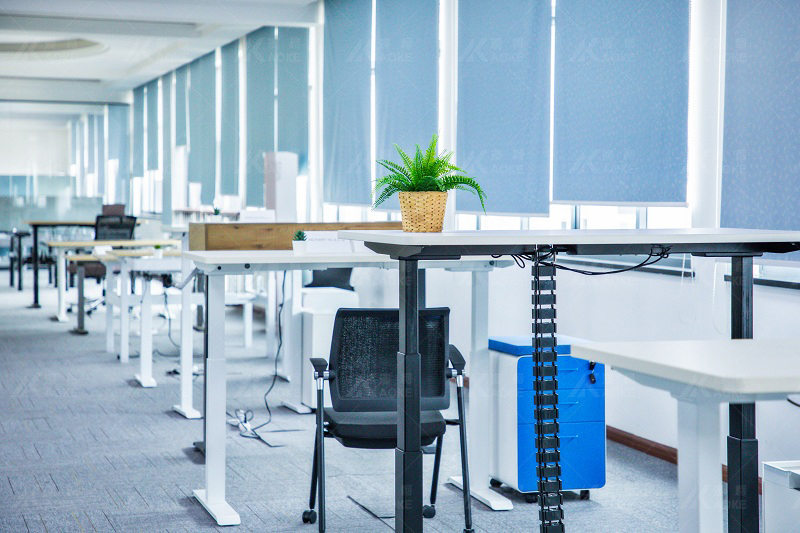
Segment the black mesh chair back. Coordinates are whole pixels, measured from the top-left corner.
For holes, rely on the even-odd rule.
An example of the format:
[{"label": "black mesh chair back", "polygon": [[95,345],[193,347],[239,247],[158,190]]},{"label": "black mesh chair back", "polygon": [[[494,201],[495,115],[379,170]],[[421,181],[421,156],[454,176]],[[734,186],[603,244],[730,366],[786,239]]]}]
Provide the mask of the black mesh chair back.
[{"label": "black mesh chair back", "polygon": [[107,204],[102,206],[101,211],[101,215],[105,215],[124,216],[125,214],[125,204]]},{"label": "black mesh chair back", "polygon": [[[334,372],[330,390],[333,409],[340,412],[364,412],[397,411],[397,355],[399,348],[399,309],[339,309],[336,316],[328,368]],[[419,311],[420,320],[419,333],[419,348],[421,356],[421,410],[443,410],[449,408],[449,391],[446,380],[446,371],[448,363],[449,308],[431,308]]]},{"label": "black mesh chair back", "polygon": [[136,217],[131,216],[101,215],[96,216],[95,231],[95,240],[128,240],[132,239],[136,223]]},{"label": "black mesh chair back", "polygon": [[354,289],[350,282],[352,272],[352,268],[330,268],[323,270],[316,270],[312,271],[312,281],[304,286],[309,288],[316,287],[314,288],[330,287],[353,291]]}]

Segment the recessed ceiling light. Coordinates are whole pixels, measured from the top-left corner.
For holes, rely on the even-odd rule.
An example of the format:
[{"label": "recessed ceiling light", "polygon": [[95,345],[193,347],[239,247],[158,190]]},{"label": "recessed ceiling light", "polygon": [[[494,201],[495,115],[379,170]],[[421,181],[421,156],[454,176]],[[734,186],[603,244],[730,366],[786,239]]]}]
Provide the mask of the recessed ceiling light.
[{"label": "recessed ceiling light", "polygon": [[0,57],[4,59],[34,60],[43,59],[64,59],[91,56],[99,54],[105,51],[107,47],[98,42],[80,38],[48,41],[22,42],[0,42]]}]

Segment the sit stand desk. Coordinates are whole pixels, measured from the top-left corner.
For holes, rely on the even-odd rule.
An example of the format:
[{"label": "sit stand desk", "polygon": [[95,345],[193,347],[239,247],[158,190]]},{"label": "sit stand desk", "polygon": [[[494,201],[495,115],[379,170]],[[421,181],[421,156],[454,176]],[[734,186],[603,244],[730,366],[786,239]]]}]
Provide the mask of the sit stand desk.
[{"label": "sit stand desk", "polygon": [[[225,494],[226,448],[226,382],[224,293],[226,275],[237,275],[268,271],[292,271],[366,267],[390,269],[397,268],[398,262],[385,256],[372,253],[312,254],[298,255],[286,250],[219,250],[211,251],[183,252],[183,258],[193,261],[206,277],[206,309],[207,317],[205,335],[206,360],[205,371],[205,422],[204,426],[205,450],[205,489],[194,490],[194,495],[220,526],[240,524],[239,514],[227,503]],[[441,268],[473,272],[473,295],[488,293],[488,272],[497,267],[511,266],[511,261],[499,261],[488,258],[475,258],[459,262],[445,261],[423,261],[419,268]],[[292,381],[290,403],[301,404],[300,374],[301,356],[285,344]],[[473,302],[473,329],[488,333],[488,298],[482,297]],[[292,309],[291,301],[285,301],[285,309]],[[285,338],[291,338],[291,332],[284,329]],[[489,350],[487,339],[484,350]]]},{"label": "sit stand desk", "polygon": [[[423,531],[422,502],[423,491],[420,440],[420,363],[418,336],[418,277],[419,261],[427,259],[458,259],[463,256],[524,254],[555,261],[549,254],[563,253],[581,255],[683,254],[717,257],[730,257],[732,261],[732,338],[752,338],[753,257],[767,252],[784,253],[800,249],[800,232],[738,229],[681,229],[675,230],[560,230],[538,231],[455,231],[439,233],[406,233],[399,231],[340,231],[340,237],[364,242],[368,248],[400,260],[399,290],[401,314],[400,352],[398,356],[398,374],[403,381],[398,386],[398,443],[395,474],[396,532],[417,533]],[[730,435],[728,442],[729,486],[729,532],[758,532],[757,442],[755,438],[755,404],[731,404]],[[535,340],[536,346],[544,346],[543,340],[555,343],[555,272],[540,264],[532,269],[532,293]],[[491,381],[488,350],[477,349],[471,356],[469,373],[473,376],[485,376]],[[554,505],[543,507],[550,516],[560,515],[560,480],[554,475],[543,478]],[[488,410],[488,392],[474,389],[471,382],[470,425],[475,428],[476,405]],[[473,487],[485,488],[489,477],[474,470]],[[486,449],[470,443],[470,461],[487,453]],[[563,519],[557,518],[545,522],[553,525],[551,531],[563,530]],[[552,328],[553,339],[542,338],[541,333],[547,326]],[[548,296],[550,304],[546,307],[541,305],[540,296]],[[540,447],[540,452],[549,447],[558,452],[558,440],[555,445]],[[557,413],[547,420],[557,420]],[[539,392],[541,398],[550,394]]]},{"label": "sit stand desk", "polygon": [[[727,340],[631,342],[572,344],[573,356],[610,365],[616,370],[643,385],[667,391],[678,400],[678,463],[679,531],[683,533],[722,533],[722,488],[720,446],[720,404],[751,404],[756,401],[771,400],[785,401],[787,395],[800,392],[800,339],[786,340],[762,340],[741,339]],[[757,479],[759,465],[756,457],[736,467],[745,470],[753,479]],[[758,521],[753,529],[745,530],[758,532]],[[735,510],[729,520],[737,520]]]},{"label": "sit stand desk", "polygon": [[39,234],[39,227],[48,227],[52,228],[59,227],[95,227],[95,221],[24,221],[28,225],[32,228],[33,253],[32,262],[34,275],[33,276],[33,302],[30,308],[40,308],[39,299],[39,258],[38,254]]}]

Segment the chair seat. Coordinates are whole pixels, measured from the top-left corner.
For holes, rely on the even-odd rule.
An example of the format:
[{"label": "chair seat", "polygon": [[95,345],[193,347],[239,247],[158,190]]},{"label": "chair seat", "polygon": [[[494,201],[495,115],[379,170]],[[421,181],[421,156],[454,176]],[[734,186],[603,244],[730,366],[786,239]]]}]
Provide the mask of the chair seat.
[{"label": "chair seat", "polygon": [[[397,431],[397,412],[337,412],[330,408],[325,408],[324,415],[327,426],[327,432],[348,447],[371,448],[392,448],[396,447]],[[421,445],[427,445],[446,432],[446,423],[440,412],[435,411],[422,411],[421,416]]]}]

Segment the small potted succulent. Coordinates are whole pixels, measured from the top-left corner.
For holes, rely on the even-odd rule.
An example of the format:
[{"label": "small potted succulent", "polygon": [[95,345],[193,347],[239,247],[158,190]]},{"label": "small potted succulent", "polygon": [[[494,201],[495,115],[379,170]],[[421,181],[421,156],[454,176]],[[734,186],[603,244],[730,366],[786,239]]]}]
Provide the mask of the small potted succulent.
[{"label": "small potted succulent", "polygon": [[213,207],[212,215],[209,217],[211,222],[220,222],[222,221],[222,217],[220,208],[216,207]]},{"label": "small potted succulent", "polygon": [[393,195],[398,193],[401,210],[403,232],[441,232],[443,224],[447,198],[449,190],[466,190],[476,194],[485,213],[484,201],[487,196],[475,179],[467,175],[465,171],[450,163],[452,152],[437,152],[438,135],[434,134],[425,154],[417,144],[414,158],[409,157],[399,146],[395,145],[403,164],[382,160],[376,161],[390,173],[376,182],[374,209]]},{"label": "small potted succulent", "polygon": [[159,259],[163,258],[163,249],[161,245],[155,245],[153,248],[153,257],[157,259]]},{"label": "small potted succulent", "polygon": [[295,255],[303,255],[306,253],[307,237],[304,231],[298,229],[293,236],[292,243],[292,248]]}]

